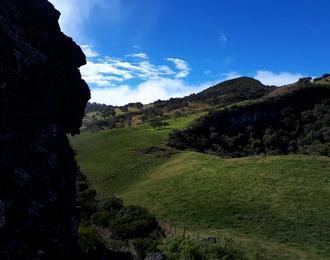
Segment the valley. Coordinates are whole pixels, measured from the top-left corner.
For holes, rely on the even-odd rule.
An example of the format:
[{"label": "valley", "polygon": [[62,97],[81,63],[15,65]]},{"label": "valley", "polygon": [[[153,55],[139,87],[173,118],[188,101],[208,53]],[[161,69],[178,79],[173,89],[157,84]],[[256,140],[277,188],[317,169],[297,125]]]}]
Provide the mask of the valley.
[{"label": "valley", "polygon": [[232,239],[252,260],[257,253],[268,259],[320,259],[330,257],[330,208],[329,204],[330,192],[330,160],[328,156],[295,154],[281,155],[261,155],[238,158],[223,158],[212,154],[202,153],[191,150],[178,150],[167,146],[169,135],[174,129],[180,130],[189,129],[194,125],[195,120],[205,116],[205,111],[184,116],[165,120],[170,125],[164,129],[156,130],[147,124],[95,132],[85,132],[71,139],[72,144],[77,153],[77,160],[81,168],[100,198],[106,198],[114,194],[124,199],[126,204],[139,205],[143,206],[156,216],[158,220],[184,227],[192,234],[199,234],[206,237],[213,236],[224,239]]}]

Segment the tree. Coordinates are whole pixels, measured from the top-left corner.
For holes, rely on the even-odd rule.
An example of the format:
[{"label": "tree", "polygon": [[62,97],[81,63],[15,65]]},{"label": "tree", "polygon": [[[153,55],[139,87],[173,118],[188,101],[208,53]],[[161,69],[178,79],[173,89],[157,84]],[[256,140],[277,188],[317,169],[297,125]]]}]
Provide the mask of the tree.
[{"label": "tree", "polygon": [[114,117],[116,114],[116,112],[114,108],[109,106],[101,110],[101,117],[103,117],[105,119],[110,117]]},{"label": "tree", "polygon": [[165,128],[171,125],[167,122],[162,122],[162,127]]},{"label": "tree", "polygon": [[161,128],[163,124],[162,121],[158,118],[154,118],[149,121],[149,125],[155,130],[156,128],[160,129],[160,126]]}]

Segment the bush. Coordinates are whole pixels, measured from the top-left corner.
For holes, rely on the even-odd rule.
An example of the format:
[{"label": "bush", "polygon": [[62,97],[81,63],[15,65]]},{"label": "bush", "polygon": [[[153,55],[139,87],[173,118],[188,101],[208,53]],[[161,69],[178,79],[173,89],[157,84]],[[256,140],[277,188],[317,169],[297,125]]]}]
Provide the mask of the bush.
[{"label": "bush", "polygon": [[79,169],[77,172],[77,179],[76,183],[77,193],[77,205],[80,209],[80,214],[81,224],[84,225],[89,225],[91,216],[95,213],[97,209],[96,192],[95,190],[89,188],[89,185],[86,177]]},{"label": "bush", "polygon": [[110,220],[110,219],[114,217],[111,212],[105,211],[95,213],[92,217],[91,220],[93,224],[100,227],[107,228],[109,226]]},{"label": "bush", "polygon": [[113,195],[109,198],[107,198],[107,199],[100,202],[99,203],[98,207],[98,211],[108,211],[114,215],[121,209],[124,207],[123,204],[123,200],[120,198]]},{"label": "bush", "polygon": [[98,247],[103,244],[102,241],[102,239],[93,228],[89,227],[81,227],[78,232],[79,238],[79,244],[80,250],[83,255],[89,255],[94,254]]},{"label": "bush", "polygon": [[229,259],[244,259],[241,252],[234,247],[233,241],[229,240],[222,245],[214,240],[210,241],[206,240],[204,241],[188,240],[183,238],[177,237],[171,237],[163,240],[159,248],[165,255],[168,260],[184,260],[188,259],[195,260]]},{"label": "bush", "polygon": [[152,231],[156,230],[160,230],[157,222],[154,216],[144,209],[144,208],[136,206],[130,206],[124,208],[120,210],[114,218],[110,220],[109,227],[111,231],[113,236],[124,239],[133,238],[144,238],[148,236]]},{"label": "bush", "polygon": [[133,242],[133,244],[137,253],[137,254],[140,259],[144,259],[149,253],[153,253],[158,251],[158,249],[157,248],[160,242],[159,240],[147,238],[145,239],[135,239]]}]

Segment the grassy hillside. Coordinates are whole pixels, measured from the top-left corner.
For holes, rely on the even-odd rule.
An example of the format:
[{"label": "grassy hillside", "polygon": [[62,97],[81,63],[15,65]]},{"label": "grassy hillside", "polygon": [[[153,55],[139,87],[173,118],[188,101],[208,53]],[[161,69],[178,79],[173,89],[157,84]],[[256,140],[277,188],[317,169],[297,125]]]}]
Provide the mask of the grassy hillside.
[{"label": "grassy hillside", "polygon": [[71,139],[73,146],[78,152],[77,159],[83,171],[88,177],[92,185],[101,197],[106,197],[113,193],[117,193],[124,198],[127,203],[143,205],[157,215],[157,217],[172,223],[185,224],[189,230],[214,236],[234,238],[247,248],[256,248],[283,259],[314,258],[313,254],[320,254],[330,257],[330,203],[330,159],[325,157],[286,156],[257,157],[234,159],[223,159],[214,156],[192,152],[178,152],[165,146],[169,133],[174,128],[180,129],[185,127],[201,114],[169,120],[170,125],[168,129],[156,131],[145,125],[94,133],[85,133]]},{"label": "grassy hillside", "polygon": [[175,223],[184,223],[191,227],[199,229],[217,229],[223,231],[244,234],[250,237],[274,241],[296,246],[305,250],[330,255],[330,207],[329,203],[330,195],[330,161],[327,157],[283,156],[257,157],[234,159],[220,159],[219,157],[192,152],[184,152],[174,156],[167,162],[149,172],[146,179],[132,186],[129,191],[122,194],[126,201],[130,203],[143,205],[163,219],[169,220]]},{"label": "grassy hillside", "polygon": [[[71,139],[74,149],[78,151],[77,159],[83,171],[90,179],[92,187],[95,187],[102,196],[120,192],[128,189],[131,184],[143,178],[146,172],[161,164],[167,160],[169,155],[173,153],[173,150],[169,150],[166,146],[168,135],[173,129],[182,129],[188,125],[197,118],[206,113],[200,113],[177,119],[168,120],[170,126],[165,129],[155,131],[147,125],[143,125],[135,127],[116,129],[105,131],[101,131],[94,133],[89,133],[85,132],[80,135]],[[159,147],[150,150],[149,148],[154,146]]]}]

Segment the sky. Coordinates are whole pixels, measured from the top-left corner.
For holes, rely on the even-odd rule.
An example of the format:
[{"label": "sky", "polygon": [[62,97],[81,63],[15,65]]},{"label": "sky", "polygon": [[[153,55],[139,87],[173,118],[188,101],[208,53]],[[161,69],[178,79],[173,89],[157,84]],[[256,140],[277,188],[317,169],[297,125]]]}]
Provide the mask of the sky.
[{"label": "sky", "polygon": [[113,105],[122,105],[132,102],[149,103],[159,99],[165,100],[174,97],[180,97],[203,90],[222,81],[242,76],[254,77],[267,85],[279,86],[292,83],[305,76],[316,77],[330,72],[330,33],[330,0],[322,0],[182,0],[50,0],[61,13],[60,24],[63,32],[74,39],[82,48],[87,58],[87,64],[80,69],[83,77],[90,86],[92,95],[91,101]]}]

